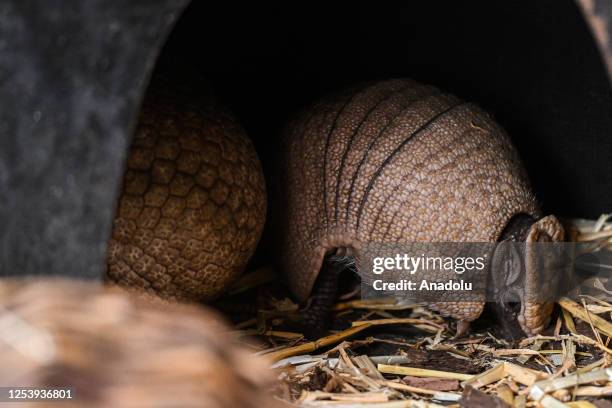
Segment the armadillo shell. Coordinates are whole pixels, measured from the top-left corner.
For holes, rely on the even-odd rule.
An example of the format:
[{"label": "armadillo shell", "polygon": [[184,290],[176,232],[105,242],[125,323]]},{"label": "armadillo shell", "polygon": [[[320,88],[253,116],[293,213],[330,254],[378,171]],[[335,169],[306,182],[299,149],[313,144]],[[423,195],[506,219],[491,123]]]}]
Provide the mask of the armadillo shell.
[{"label": "armadillo shell", "polygon": [[[366,84],[325,98],[297,116],[287,128],[284,137],[283,181],[282,185],[285,210],[281,242],[282,265],[293,293],[302,301],[308,297],[327,251],[336,247],[349,247],[358,250],[361,243],[375,242],[394,243],[425,242],[484,242],[495,241],[510,218],[519,212],[539,216],[539,210],[517,153],[505,132],[482,110],[436,88],[405,79]],[[440,307],[456,318],[471,320],[480,315],[482,303],[446,305]]]},{"label": "armadillo shell", "polygon": [[213,105],[193,104],[192,99],[162,87],[150,89],[144,103],[132,145],[129,151],[124,181],[109,247],[108,264],[108,278],[126,286],[142,288],[166,298],[181,300],[210,300],[220,295],[242,271],[255,249],[265,223],[266,203],[265,183],[259,160],[251,142],[245,132],[232,115]]}]

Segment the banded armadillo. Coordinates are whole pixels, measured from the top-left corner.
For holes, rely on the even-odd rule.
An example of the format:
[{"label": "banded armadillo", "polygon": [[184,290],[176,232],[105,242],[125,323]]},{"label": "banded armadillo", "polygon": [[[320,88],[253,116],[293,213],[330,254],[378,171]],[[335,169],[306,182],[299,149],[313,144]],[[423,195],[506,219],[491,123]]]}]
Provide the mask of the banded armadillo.
[{"label": "banded armadillo", "polygon": [[[323,99],[297,116],[286,128],[282,170],[282,188],[286,209],[281,225],[281,267],[285,271],[290,287],[300,301],[305,301],[311,293],[328,255],[338,250],[358,251],[362,242],[490,242],[502,239],[545,240],[563,240],[563,229],[554,216],[543,218],[518,155],[506,133],[482,110],[438,89],[405,79],[363,84]],[[525,333],[532,334],[542,330],[551,312],[552,304],[523,301],[517,319]],[[468,324],[480,315],[484,304],[480,302],[448,302],[429,305],[459,320],[458,332],[466,331]],[[327,292],[331,286],[323,284]]]},{"label": "banded armadillo", "polygon": [[266,190],[260,163],[252,144],[245,132],[232,115],[218,107],[207,98],[195,98],[188,92],[168,85],[167,81],[157,80],[149,87],[129,154],[123,186],[108,252],[108,278],[127,286],[138,286],[163,297],[181,300],[210,300],[220,294],[242,271],[255,249],[264,225],[266,210]]}]

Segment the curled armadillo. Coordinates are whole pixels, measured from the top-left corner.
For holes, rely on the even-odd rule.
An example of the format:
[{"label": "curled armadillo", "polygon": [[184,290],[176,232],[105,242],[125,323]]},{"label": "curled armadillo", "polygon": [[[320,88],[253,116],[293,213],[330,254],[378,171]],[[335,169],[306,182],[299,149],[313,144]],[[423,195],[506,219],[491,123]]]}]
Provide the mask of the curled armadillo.
[{"label": "curled armadillo", "polygon": [[245,132],[233,117],[207,100],[195,100],[191,95],[177,87],[172,88],[163,82],[154,82],[148,91],[129,153],[123,186],[108,252],[108,275],[111,280],[129,286],[138,286],[162,296],[179,300],[209,300],[219,295],[243,269],[255,249],[264,225],[266,206],[265,182],[257,155]]},{"label": "curled armadillo", "polygon": [[[274,382],[266,363],[234,343],[224,322],[214,313],[199,307],[165,302],[150,296],[127,293],[123,290],[84,282],[48,279],[44,280],[3,280],[0,284],[0,318],[5,324],[0,333],[0,383],[21,387],[52,388],[72,387],[72,399],[62,401],[62,406],[84,407],[166,407],[170,406],[227,408],[273,406],[267,388]],[[40,406],[40,402],[30,404],[25,406]]]},{"label": "curled armadillo", "polygon": [[[563,228],[553,216],[542,217],[519,157],[505,132],[482,110],[436,88],[419,84],[411,80],[400,79],[366,84],[323,99],[296,117],[286,129],[283,168],[284,180],[282,186],[286,209],[281,236],[281,264],[293,292],[301,302],[307,299],[325,265],[326,256],[335,251],[358,251],[362,242],[491,242],[503,239],[534,241],[542,239],[558,241],[563,239]],[[553,304],[524,301],[518,314],[518,321],[525,333],[532,334],[544,329]],[[484,304],[480,302],[431,303],[431,306],[459,320],[458,332],[466,331],[468,324],[481,314]],[[333,285],[321,284],[323,290],[329,292]]]}]

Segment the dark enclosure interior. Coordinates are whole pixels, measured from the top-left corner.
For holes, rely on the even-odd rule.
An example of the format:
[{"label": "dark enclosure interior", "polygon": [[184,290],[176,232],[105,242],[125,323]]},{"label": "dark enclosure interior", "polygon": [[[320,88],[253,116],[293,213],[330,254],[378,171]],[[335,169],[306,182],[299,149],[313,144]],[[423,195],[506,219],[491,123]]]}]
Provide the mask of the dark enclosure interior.
[{"label": "dark enclosure interior", "polygon": [[254,141],[264,167],[269,186],[274,184],[274,166],[279,131],[292,113],[329,91],[364,80],[409,77],[440,87],[488,109],[509,133],[520,151],[545,212],[568,217],[596,217],[612,208],[612,173],[609,166],[612,158],[612,94],[597,48],[582,16],[572,0],[522,0],[497,2],[486,1],[370,2],[291,2],[281,5],[195,1],[186,9],[165,46],[160,61],[175,68],[187,66],[212,83],[217,96],[237,115]]}]

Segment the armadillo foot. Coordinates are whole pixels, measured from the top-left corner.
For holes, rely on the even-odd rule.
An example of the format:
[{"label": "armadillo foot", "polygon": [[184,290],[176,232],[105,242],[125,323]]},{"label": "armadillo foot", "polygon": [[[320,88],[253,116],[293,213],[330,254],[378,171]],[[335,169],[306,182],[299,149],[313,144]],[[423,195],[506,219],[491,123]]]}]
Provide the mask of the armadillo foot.
[{"label": "armadillo foot", "polygon": [[329,326],[332,306],[333,306],[337,296],[339,275],[343,271],[344,266],[337,262],[333,262],[326,259],[323,264],[322,269],[318,277],[307,305],[302,312],[303,332],[306,337],[310,339],[317,339],[325,335]]},{"label": "armadillo foot", "polygon": [[458,322],[457,320],[456,333],[454,337],[455,338],[460,338],[466,336],[469,331],[470,326],[470,322],[466,320],[459,320]]}]

